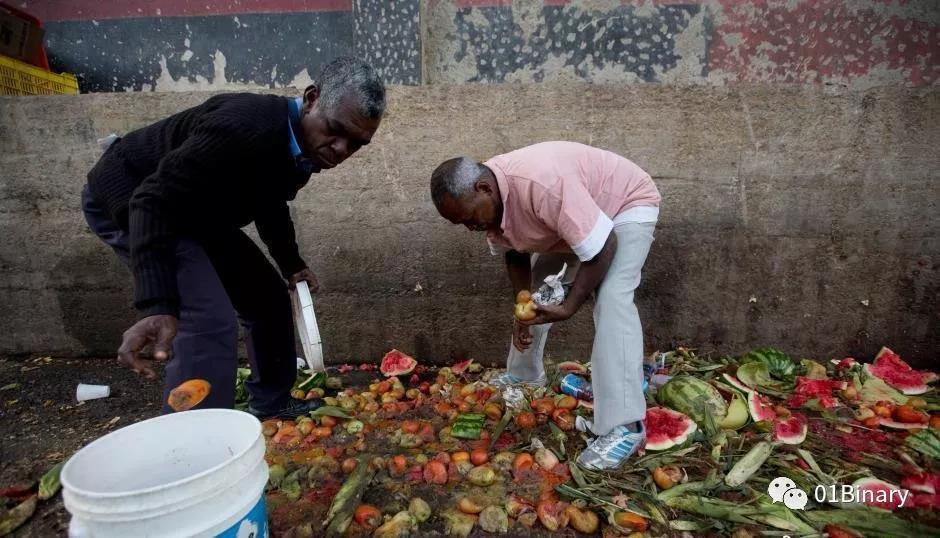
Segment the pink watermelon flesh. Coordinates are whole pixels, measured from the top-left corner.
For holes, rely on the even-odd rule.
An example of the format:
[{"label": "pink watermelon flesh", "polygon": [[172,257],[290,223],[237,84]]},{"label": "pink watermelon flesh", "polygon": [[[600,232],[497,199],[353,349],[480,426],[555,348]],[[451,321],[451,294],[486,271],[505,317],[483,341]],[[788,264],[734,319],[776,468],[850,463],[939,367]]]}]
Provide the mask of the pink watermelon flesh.
[{"label": "pink watermelon flesh", "polygon": [[806,418],[801,414],[797,413],[793,413],[789,418],[777,420],[774,426],[775,439],[782,443],[794,445],[798,445],[804,441],[808,430]]},{"label": "pink watermelon flesh", "polygon": [[646,435],[646,449],[651,451],[667,449],[684,443],[697,428],[694,422],[687,415],[662,407],[654,407],[647,409],[645,421]]},{"label": "pink watermelon flesh", "polygon": [[384,375],[388,377],[408,374],[412,372],[417,365],[417,361],[413,358],[395,349],[393,349],[384,356],[381,363],[380,370]]},{"label": "pink watermelon flesh", "polygon": [[822,407],[829,408],[839,405],[838,400],[831,394],[835,390],[844,390],[847,386],[847,382],[826,379],[816,380],[801,376],[797,377],[797,385],[786,404],[791,407],[801,407],[809,401],[813,399],[817,400]]},{"label": "pink watermelon flesh", "polygon": [[852,367],[857,364],[854,358],[848,357],[840,360],[838,359],[832,359],[831,363],[835,365],[838,370],[848,369]]},{"label": "pink watermelon flesh", "polygon": [[911,495],[910,500],[905,504],[905,508],[911,507],[912,508],[922,508],[934,510],[940,509],[940,495],[935,494],[915,493]]},{"label": "pink watermelon flesh", "polygon": [[902,487],[910,490],[933,495],[940,491],[940,473],[922,473],[905,477],[902,483]]},{"label": "pink watermelon flesh", "polygon": [[777,416],[768,398],[752,391],[748,395],[748,407],[752,418],[755,422],[768,421],[772,421],[776,420]]},{"label": "pink watermelon flesh", "polygon": [[864,477],[857,480],[853,483],[859,493],[859,501],[869,506],[880,508],[892,511],[902,506],[904,497],[899,494],[901,489],[894,485],[875,478]]},{"label": "pink watermelon flesh", "polygon": [[459,375],[464,373],[469,367],[473,363],[473,359],[469,359],[464,361],[459,362],[451,366],[452,372]]},{"label": "pink watermelon flesh", "polygon": [[880,378],[889,385],[909,395],[921,394],[929,390],[927,384],[937,380],[937,374],[925,371],[914,370],[895,353],[884,346],[876,357],[873,363],[864,367],[866,372],[870,375]]}]

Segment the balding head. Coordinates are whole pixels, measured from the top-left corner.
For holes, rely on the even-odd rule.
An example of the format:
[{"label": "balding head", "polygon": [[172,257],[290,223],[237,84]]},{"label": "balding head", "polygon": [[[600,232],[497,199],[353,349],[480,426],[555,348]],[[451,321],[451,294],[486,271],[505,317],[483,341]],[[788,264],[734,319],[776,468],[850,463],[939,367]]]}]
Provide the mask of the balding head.
[{"label": "balding head", "polygon": [[487,168],[468,157],[457,157],[443,162],[433,171],[431,179],[431,192],[432,200],[439,209],[445,197],[448,196],[458,199],[462,196],[472,191],[477,180],[483,176]]},{"label": "balding head", "polygon": [[502,213],[502,201],[500,197],[498,185],[492,173],[487,167],[468,157],[457,157],[443,162],[432,173],[430,184],[431,198],[439,212],[443,217],[455,224],[461,224],[474,231],[488,230],[498,228]]}]

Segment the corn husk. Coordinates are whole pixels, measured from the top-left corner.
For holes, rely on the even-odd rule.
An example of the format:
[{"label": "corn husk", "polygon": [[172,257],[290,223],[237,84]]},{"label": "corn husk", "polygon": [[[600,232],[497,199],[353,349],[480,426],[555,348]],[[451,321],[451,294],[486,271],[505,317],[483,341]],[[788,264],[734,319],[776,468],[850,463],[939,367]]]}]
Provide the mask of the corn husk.
[{"label": "corn husk", "polygon": [[940,537],[940,528],[927,526],[903,519],[885,511],[881,510],[863,508],[852,510],[830,510],[822,511],[818,510],[806,511],[804,517],[819,528],[831,524],[846,526],[864,534],[866,538],[894,538],[900,536],[916,536],[920,538],[931,537]]},{"label": "corn husk", "polygon": [[354,471],[350,474],[337,493],[324,520],[323,526],[326,527],[326,537],[342,536],[349,526],[356,508],[360,503],[361,498],[366,488],[371,481],[376,471],[370,469],[369,462],[371,458],[368,454],[362,454],[357,459],[357,465]]},{"label": "corn husk", "polygon": [[719,499],[696,496],[681,496],[666,500],[666,504],[670,507],[699,515],[705,517],[725,520],[745,524],[754,524],[771,526],[778,529],[803,534],[811,534],[816,531],[813,527],[804,522],[789,509],[782,504],[759,503],[754,505],[744,505]]},{"label": "corn husk", "polygon": [[750,451],[741,458],[732,468],[725,477],[725,482],[728,486],[735,487],[742,485],[752,476],[756,473],[769,457],[773,450],[773,445],[766,441],[760,441],[753,446]]}]

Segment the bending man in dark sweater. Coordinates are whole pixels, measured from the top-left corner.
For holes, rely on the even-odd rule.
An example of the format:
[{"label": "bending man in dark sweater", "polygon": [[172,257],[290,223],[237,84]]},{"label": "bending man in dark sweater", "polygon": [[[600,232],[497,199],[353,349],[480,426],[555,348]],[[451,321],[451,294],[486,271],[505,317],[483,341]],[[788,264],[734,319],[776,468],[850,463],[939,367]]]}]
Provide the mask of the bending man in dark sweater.
[{"label": "bending man in dark sweater", "polygon": [[[199,407],[233,407],[239,320],[246,331],[246,342],[253,373],[249,383],[250,411],[257,415],[291,417],[310,411],[317,403],[296,401],[288,396],[296,374],[296,354],[290,301],[287,289],[303,279],[316,291],[318,280],[299,254],[288,204],[313,173],[336,166],[372,140],[385,108],[384,84],[369,65],[351,58],[340,58],[326,65],[301,99],[251,94],[216,95],[202,104],[131,133],[113,143],[90,173],[81,200],[89,227],[129,265],[134,277],[135,305],[142,318],[125,332],[117,358],[151,379],[156,374],[138,353],[151,343],[156,360],[166,360],[164,400],[171,389],[187,379],[200,378],[210,381],[213,389]],[[279,274],[241,228],[252,222],[280,270]]]}]

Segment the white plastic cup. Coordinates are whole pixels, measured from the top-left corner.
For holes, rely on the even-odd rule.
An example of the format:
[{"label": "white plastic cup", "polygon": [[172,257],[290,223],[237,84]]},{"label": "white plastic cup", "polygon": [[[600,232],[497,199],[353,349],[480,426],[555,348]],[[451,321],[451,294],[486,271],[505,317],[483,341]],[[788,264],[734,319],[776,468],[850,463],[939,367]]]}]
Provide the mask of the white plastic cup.
[{"label": "white plastic cup", "polygon": [[78,402],[109,397],[110,393],[110,387],[106,385],[97,385],[83,384],[79,383],[77,387],[76,392],[76,398]]}]

